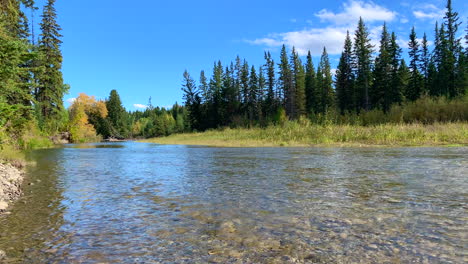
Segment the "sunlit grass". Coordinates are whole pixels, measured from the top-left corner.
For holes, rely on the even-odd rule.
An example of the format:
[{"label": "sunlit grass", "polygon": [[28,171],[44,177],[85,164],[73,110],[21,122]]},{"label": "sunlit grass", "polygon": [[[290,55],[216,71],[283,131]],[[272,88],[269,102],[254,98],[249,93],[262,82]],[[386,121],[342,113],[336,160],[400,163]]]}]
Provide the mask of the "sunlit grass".
[{"label": "sunlit grass", "polygon": [[304,120],[300,122],[288,122],[282,126],[272,126],[265,128],[245,128],[214,130],[198,133],[177,134],[166,137],[149,139],[143,141],[161,144],[203,145],[210,146],[235,147],[263,147],[286,146],[468,146],[468,123],[452,123],[424,125],[420,124],[386,124],[371,126],[343,125],[329,125],[325,126],[312,124]]}]

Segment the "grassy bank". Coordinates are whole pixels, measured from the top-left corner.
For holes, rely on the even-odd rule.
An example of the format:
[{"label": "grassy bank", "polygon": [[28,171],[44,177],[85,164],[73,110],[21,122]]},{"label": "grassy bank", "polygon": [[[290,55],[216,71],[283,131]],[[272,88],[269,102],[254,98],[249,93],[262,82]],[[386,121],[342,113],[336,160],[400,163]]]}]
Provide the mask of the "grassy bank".
[{"label": "grassy bank", "polygon": [[288,122],[282,126],[272,126],[265,128],[213,130],[201,133],[189,133],[172,135],[167,137],[148,139],[143,142],[167,144],[200,145],[230,147],[263,147],[286,146],[455,146],[468,146],[468,122],[424,125],[420,124],[387,124],[371,126],[341,125],[331,125],[325,126],[312,124],[306,121],[300,122]]}]

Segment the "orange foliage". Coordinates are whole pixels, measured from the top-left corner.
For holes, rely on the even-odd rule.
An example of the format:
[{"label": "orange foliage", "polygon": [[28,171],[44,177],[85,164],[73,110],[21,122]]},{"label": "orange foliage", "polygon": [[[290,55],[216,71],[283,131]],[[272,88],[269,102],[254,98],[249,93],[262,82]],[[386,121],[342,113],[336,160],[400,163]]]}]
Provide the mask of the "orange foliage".
[{"label": "orange foliage", "polygon": [[97,101],[94,96],[89,96],[83,93],[82,92],[69,108],[70,116],[70,131],[73,142],[83,142],[95,140],[97,138],[96,131],[93,125],[89,123],[89,115],[98,115],[103,118],[107,117],[108,113],[105,102],[101,101]]}]

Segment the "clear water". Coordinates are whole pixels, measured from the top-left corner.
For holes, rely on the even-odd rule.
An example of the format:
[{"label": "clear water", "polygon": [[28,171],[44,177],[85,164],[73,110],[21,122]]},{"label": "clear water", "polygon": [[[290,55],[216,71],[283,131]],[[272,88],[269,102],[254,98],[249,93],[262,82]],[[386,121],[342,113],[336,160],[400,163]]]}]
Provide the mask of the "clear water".
[{"label": "clear water", "polygon": [[30,158],[37,161],[37,166],[29,168],[24,197],[16,203],[10,215],[0,216],[0,247],[7,255],[6,263],[286,263],[425,263],[468,263],[468,148],[218,148],[179,146],[165,146],[141,143],[115,143],[109,144],[70,145],[60,149],[42,150],[33,152]]}]

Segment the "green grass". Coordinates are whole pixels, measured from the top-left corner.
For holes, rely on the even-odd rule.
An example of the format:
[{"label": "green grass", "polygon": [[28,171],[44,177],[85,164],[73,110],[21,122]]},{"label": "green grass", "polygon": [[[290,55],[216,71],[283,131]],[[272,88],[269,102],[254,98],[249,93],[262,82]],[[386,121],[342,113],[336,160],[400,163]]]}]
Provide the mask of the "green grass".
[{"label": "green grass", "polygon": [[149,139],[142,142],[148,142],[162,144],[199,145],[227,147],[265,147],[288,146],[468,146],[468,123],[464,122],[443,124],[439,123],[427,125],[417,124],[386,124],[370,126],[344,125],[318,125],[312,124],[306,120],[298,122],[288,122],[282,126],[270,126],[266,128],[258,128],[244,129],[246,128],[214,130],[198,133],[175,134],[167,137]]}]

